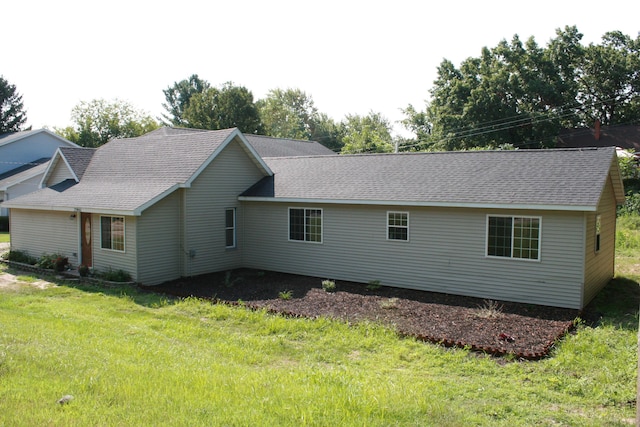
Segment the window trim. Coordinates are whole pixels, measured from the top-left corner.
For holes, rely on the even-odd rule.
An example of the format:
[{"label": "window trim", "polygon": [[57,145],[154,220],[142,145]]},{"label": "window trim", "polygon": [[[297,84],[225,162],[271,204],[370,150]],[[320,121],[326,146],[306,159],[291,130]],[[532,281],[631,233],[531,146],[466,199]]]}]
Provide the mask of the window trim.
[{"label": "window trim", "polygon": [[[409,242],[410,238],[410,215],[408,211],[387,211],[386,220],[386,240],[390,241],[405,242]],[[407,226],[397,225],[389,225],[390,219],[390,214],[399,214],[406,215],[406,220]],[[406,239],[398,239],[390,238],[389,232],[391,228],[406,229]]]},{"label": "window trim", "polygon": [[[287,229],[288,237],[288,241],[292,242],[296,242],[316,244],[322,244],[324,241],[324,213],[322,208],[310,207],[288,207],[287,214],[288,225]],[[320,226],[319,241],[309,240],[307,238],[307,234],[306,229],[307,225],[306,221],[307,217],[307,211],[313,211],[320,211]],[[305,229],[304,235],[304,239],[291,239],[291,210],[303,210],[304,225]]]},{"label": "window trim", "polygon": [[[232,249],[237,247],[237,224],[236,207],[231,207],[229,208],[225,208],[224,212],[225,212],[224,220],[225,222],[225,249]],[[227,232],[232,229],[233,235],[233,241],[232,245],[228,245],[227,238]],[[232,218],[233,222],[232,226],[228,226],[227,221],[227,214],[230,210],[232,213]]]},{"label": "window trim", "polygon": [[[105,215],[100,215],[100,249],[110,251],[123,253],[126,252],[126,221],[125,216]],[[123,230],[122,231],[123,234],[122,239],[122,249],[114,249],[113,227],[114,219],[122,219]],[[110,247],[105,247],[103,243],[103,225],[102,227],[103,218],[111,218],[109,227],[110,231]]]},{"label": "window trim", "polygon": [[[536,262],[541,262],[542,244],[542,216],[524,215],[489,214],[487,214],[486,217],[485,244],[485,257],[493,259],[505,259],[521,261]],[[519,218],[524,219],[533,219],[538,220],[538,239],[537,258],[514,257],[514,243],[515,219]],[[495,217],[506,218],[512,218],[511,229],[511,251],[509,256],[489,255],[489,240],[490,218],[497,218]]]}]

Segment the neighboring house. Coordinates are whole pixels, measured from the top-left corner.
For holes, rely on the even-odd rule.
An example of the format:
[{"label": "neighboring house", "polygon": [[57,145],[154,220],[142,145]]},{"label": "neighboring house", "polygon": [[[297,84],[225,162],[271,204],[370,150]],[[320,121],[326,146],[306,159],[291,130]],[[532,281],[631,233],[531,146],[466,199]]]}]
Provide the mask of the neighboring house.
[{"label": "neighboring house", "polygon": [[589,128],[565,129],[561,131],[555,147],[562,148],[606,147],[611,146],[620,148],[624,150],[630,150],[636,153],[640,153],[640,126],[634,125],[601,126],[597,121],[593,129]]},{"label": "neighboring house", "polygon": [[[366,283],[375,279],[386,285],[494,299],[582,309],[613,277],[616,206],[625,200],[614,148],[351,155],[315,155],[292,157],[269,157],[283,148],[278,139],[242,135],[238,130],[190,131],[167,129],[133,139],[115,140],[92,151],[59,149],[43,178],[44,189],[6,203],[11,210],[11,248],[35,255],[58,252],[69,256],[71,262],[91,265],[98,269],[125,269],[140,283],[151,285],[180,277],[244,267]],[[286,140],[294,155],[320,147]]]},{"label": "neighboring house", "polygon": [[[58,147],[77,147],[77,145],[45,129],[34,130],[0,134],[0,202],[17,197],[37,189],[43,173],[46,168],[43,164],[51,158]],[[7,209],[0,208],[0,216],[8,216]]]}]

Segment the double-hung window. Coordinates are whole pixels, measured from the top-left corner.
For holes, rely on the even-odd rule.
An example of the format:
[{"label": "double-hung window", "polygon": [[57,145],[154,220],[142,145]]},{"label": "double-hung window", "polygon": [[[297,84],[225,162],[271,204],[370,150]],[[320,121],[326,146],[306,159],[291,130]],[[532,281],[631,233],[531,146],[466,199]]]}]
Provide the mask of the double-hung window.
[{"label": "double-hung window", "polygon": [[236,248],[236,208],[226,208],[225,211],[225,242],[226,248]]},{"label": "double-hung window", "polygon": [[117,251],[125,251],[125,222],[124,217],[110,216],[100,216],[101,230],[101,248]]},{"label": "double-hung window", "polygon": [[495,216],[487,216],[487,256],[504,257],[521,259],[540,260],[540,244],[541,218],[537,217]]},{"label": "double-hung window", "polygon": [[322,243],[322,209],[304,208],[289,208],[289,240]]},{"label": "double-hung window", "polygon": [[408,212],[393,212],[389,211],[387,214],[387,240],[394,240],[409,241],[409,216]]}]

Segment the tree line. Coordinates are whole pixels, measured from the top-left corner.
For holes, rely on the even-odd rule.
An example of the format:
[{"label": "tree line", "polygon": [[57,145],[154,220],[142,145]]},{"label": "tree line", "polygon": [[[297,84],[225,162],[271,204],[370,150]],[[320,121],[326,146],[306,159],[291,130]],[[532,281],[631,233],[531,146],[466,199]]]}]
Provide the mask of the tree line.
[{"label": "tree line", "polygon": [[[599,120],[602,125],[640,124],[640,36],[634,39],[618,31],[605,33],[600,44],[581,45],[582,35],[575,26],[557,30],[555,37],[541,48],[532,37],[524,42],[516,34],[509,43],[505,39],[495,47],[482,49],[479,57],[470,57],[457,66],[445,58],[439,66],[437,75],[423,109],[409,105],[402,110],[405,118],[399,123],[413,135],[408,138],[393,137],[391,123],[382,114],[371,111],[366,115],[349,114],[340,121],[335,121],[317,109],[311,96],[298,88],[271,89],[263,99],[255,100],[251,91],[245,87],[229,82],[214,86],[196,74],[170,85],[164,91],[163,116],[155,119],[122,100],[107,101],[102,99],[82,102],[73,108],[71,114],[73,126],[53,129],[60,135],[83,146],[96,147],[114,138],[138,136],[164,125],[204,129],[239,128],[242,132],[276,137],[317,141],[337,152],[348,153],[390,152],[397,146],[402,151],[447,150],[512,147],[552,147],[560,129],[588,126]],[[0,76],[0,133],[18,130],[27,122],[21,98],[14,87]]]}]

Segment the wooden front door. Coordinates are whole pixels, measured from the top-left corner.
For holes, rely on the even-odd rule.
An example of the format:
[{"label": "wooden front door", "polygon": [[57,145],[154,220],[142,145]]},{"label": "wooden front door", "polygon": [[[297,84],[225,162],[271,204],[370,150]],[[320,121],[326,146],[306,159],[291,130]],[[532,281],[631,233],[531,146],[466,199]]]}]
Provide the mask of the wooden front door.
[{"label": "wooden front door", "polygon": [[92,267],[92,227],[91,214],[87,213],[81,213],[81,238],[82,242],[81,247],[82,251],[81,256],[81,263],[88,267]]}]

